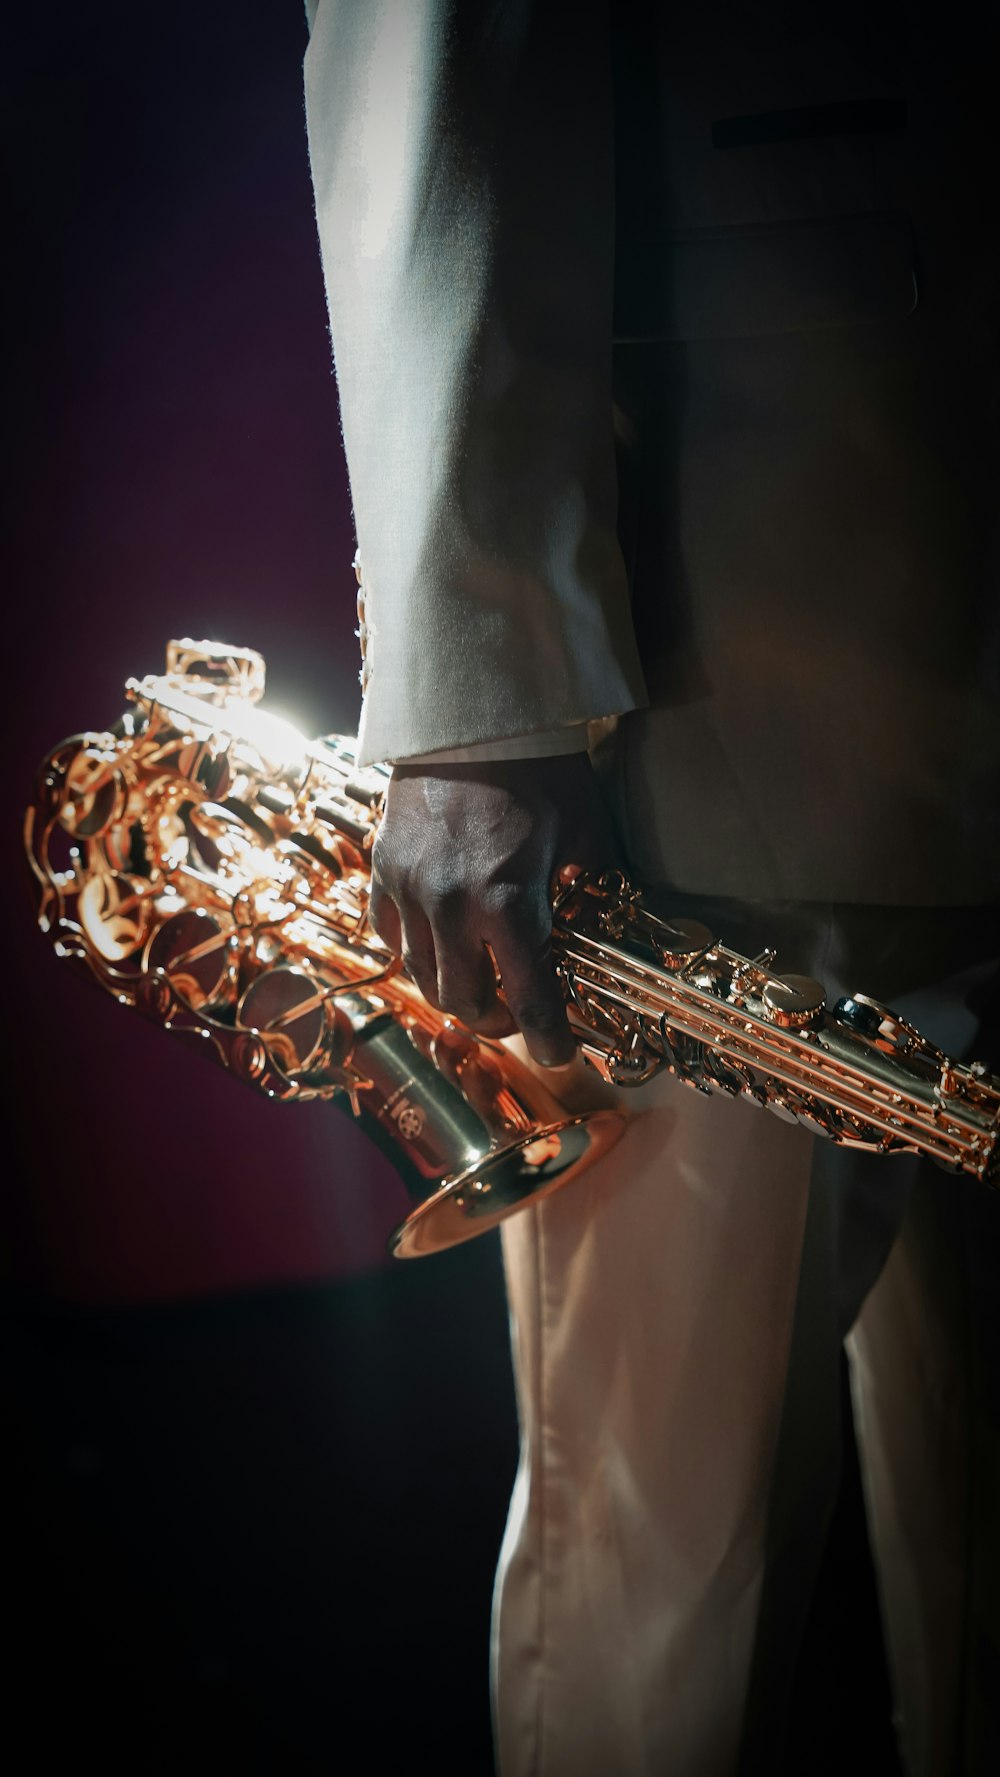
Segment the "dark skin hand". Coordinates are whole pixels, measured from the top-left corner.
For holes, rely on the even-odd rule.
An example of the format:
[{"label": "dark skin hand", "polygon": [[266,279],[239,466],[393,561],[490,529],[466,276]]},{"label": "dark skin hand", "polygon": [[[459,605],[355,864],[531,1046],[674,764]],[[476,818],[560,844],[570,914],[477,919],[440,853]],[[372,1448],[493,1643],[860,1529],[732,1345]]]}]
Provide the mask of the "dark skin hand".
[{"label": "dark skin hand", "polygon": [[[551,955],[551,885],[559,869],[573,863],[596,875],[618,864],[618,847],[586,753],[559,757],[431,766],[395,766],[372,859],[371,919],[380,937],[401,956],[408,973],[429,1001],[484,1036],[498,1037],[520,1029],[532,1058],[544,1066],[565,1065],[576,1053]],[[491,953],[503,984],[501,999]]]}]

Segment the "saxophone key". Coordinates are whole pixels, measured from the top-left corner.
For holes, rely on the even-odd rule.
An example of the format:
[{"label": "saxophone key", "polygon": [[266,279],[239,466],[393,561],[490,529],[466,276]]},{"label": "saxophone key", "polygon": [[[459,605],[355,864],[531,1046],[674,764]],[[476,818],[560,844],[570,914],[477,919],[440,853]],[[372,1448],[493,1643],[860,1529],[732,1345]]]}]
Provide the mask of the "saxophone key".
[{"label": "saxophone key", "polygon": [[129,961],[142,950],[154,916],[154,903],[158,890],[147,878],[116,871],[103,871],[90,876],[81,887],[77,902],[80,921],[87,939],[104,962],[119,964]]},{"label": "saxophone key", "polygon": [[349,1062],[356,1040],[351,1018],[336,1002],[336,990],[302,965],[281,963],[265,970],[244,990],[237,1009],[238,1028],[260,1037],[272,1061],[289,1079],[311,1080],[342,1071]]},{"label": "saxophone key", "polygon": [[143,956],[143,971],[153,978],[160,976],[191,1010],[216,1013],[233,1005],[238,991],[239,953],[235,945],[235,922],[227,913],[191,905],[171,914],[148,939]]},{"label": "saxophone key", "polygon": [[794,974],[771,977],[761,995],[765,1016],[769,1022],[783,1029],[798,1030],[815,1023],[825,1005],[825,991],[822,985],[810,977]]}]

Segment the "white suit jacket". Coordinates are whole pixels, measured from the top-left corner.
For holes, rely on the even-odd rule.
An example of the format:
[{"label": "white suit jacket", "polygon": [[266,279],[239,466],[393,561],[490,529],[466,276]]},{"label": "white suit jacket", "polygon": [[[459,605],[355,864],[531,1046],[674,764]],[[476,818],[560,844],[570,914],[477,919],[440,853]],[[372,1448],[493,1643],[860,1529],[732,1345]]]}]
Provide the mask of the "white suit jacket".
[{"label": "white suit jacket", "polygon": [[1000,895],[1000,263],[981,197],[995,186],[996,128],[988,22],[973,0],[955,0],[946,17],[886,0],[845,0],[833,16],[784,0],[682,7],[641,0],[316,0],[305,70],[309,134],[347,459],[364,574],[362,758],[391,760],[526,737],[618,713],[614,791],[635,875],[697,894],[963,906]]},{"label": "white suit jacket", "polygon": [[558,728],[629,710],[645,700],[616,521],[616,487],[612,417],[613,129],[604,8],[585,0],[572,7],[421,0],[315,0],[305,65],[308,132],[345,446],[363,578],[364,694],[360,729],[361,760],[395,759]]}]

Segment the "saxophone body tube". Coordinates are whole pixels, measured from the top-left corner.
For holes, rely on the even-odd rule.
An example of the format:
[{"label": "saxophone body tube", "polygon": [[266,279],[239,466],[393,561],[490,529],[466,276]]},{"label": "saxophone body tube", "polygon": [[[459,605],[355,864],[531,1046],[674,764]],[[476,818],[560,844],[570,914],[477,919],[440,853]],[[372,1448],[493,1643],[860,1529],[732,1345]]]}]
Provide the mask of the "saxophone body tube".
[{"label": "saxophone body tube", "polygon": [[[110,729],[70,737],[39,768],[23,829],[41,929],[59,955],[124,1004],[188,1039],[225,1069],[279,1103],[330,1097],[349,1110],[392,1158],[413,1199],[410,1214],[388,1243],[398,1256],[411,1257],[461,1243],[578,1176],[618,1140],[624,1120],[614,1109],[570,1116],[540,1079],[499,1043],[483,1040],[428,1004],[367,923],[370,859],[388,772],[357,767],[353,741],[333,735],[312,742],[261,707],[265,662],[252,650],[185,639],[169,643],[165,673],[128,681],[129,709]],[[742,1097],[827,1139],[879,1153],[922,1152],[954,1171],[995,1183],[1000,1172],[1000,1081],[981,1064],[956,1063],[885,1007],[859,993],[827,1007],[822,984],[731,952],[696,920],[661,920],[645,906],[641,892],[617,873],[594,883],[568,867],[555,888],[553,949],[580,1050],[604,1079],[636,1087],[665,1068],[691,1089]]]}]

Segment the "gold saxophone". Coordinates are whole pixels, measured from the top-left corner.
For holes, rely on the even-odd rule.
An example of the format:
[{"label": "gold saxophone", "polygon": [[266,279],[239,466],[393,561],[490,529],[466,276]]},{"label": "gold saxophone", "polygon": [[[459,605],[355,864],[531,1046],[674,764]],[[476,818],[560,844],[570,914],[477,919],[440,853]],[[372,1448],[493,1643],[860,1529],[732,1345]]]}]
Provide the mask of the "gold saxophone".
[{"label": "gold saxophone", "polygon": [[[264,659],[251,650],[183,639],[168,644],[165,674],[127,682],[130,709],[110,731],[75,736],[56,747],[40,767],[25,824],[25,844],[37,890],[39,926],[60,954],[113,994],[277,1101],[340,1097],[391,1156],[414,1197],[414,1209],[388,1243],[399,1257],[419,1256],[466,1240],[571,1180],[614,1144],[624,1125],[616,1110],[569,1115],[539,1078],[500,1044],[476,1036],[426,1002],[368,923],[369,857],[389,772],[357,767],[353,742],[337,735],[308,742],[291,725],[257,707],[264,690]],[[619,873],[596,882],[566,869],[555,894],[553,949],[579,1048],[605,1081],[638,1084],[664,1068],[699,1091],[741,1095],[838,1143],[882,1153],[919,1151],[955,1171],[995,1181],[1000,1170],[1000,1082],[981,1065],[953,1062],[895,1014],[860,993],[827,1008],[819,982],[771,970],[773,952],[751,960],[728,950],[694,919],[659,919]]]}]

